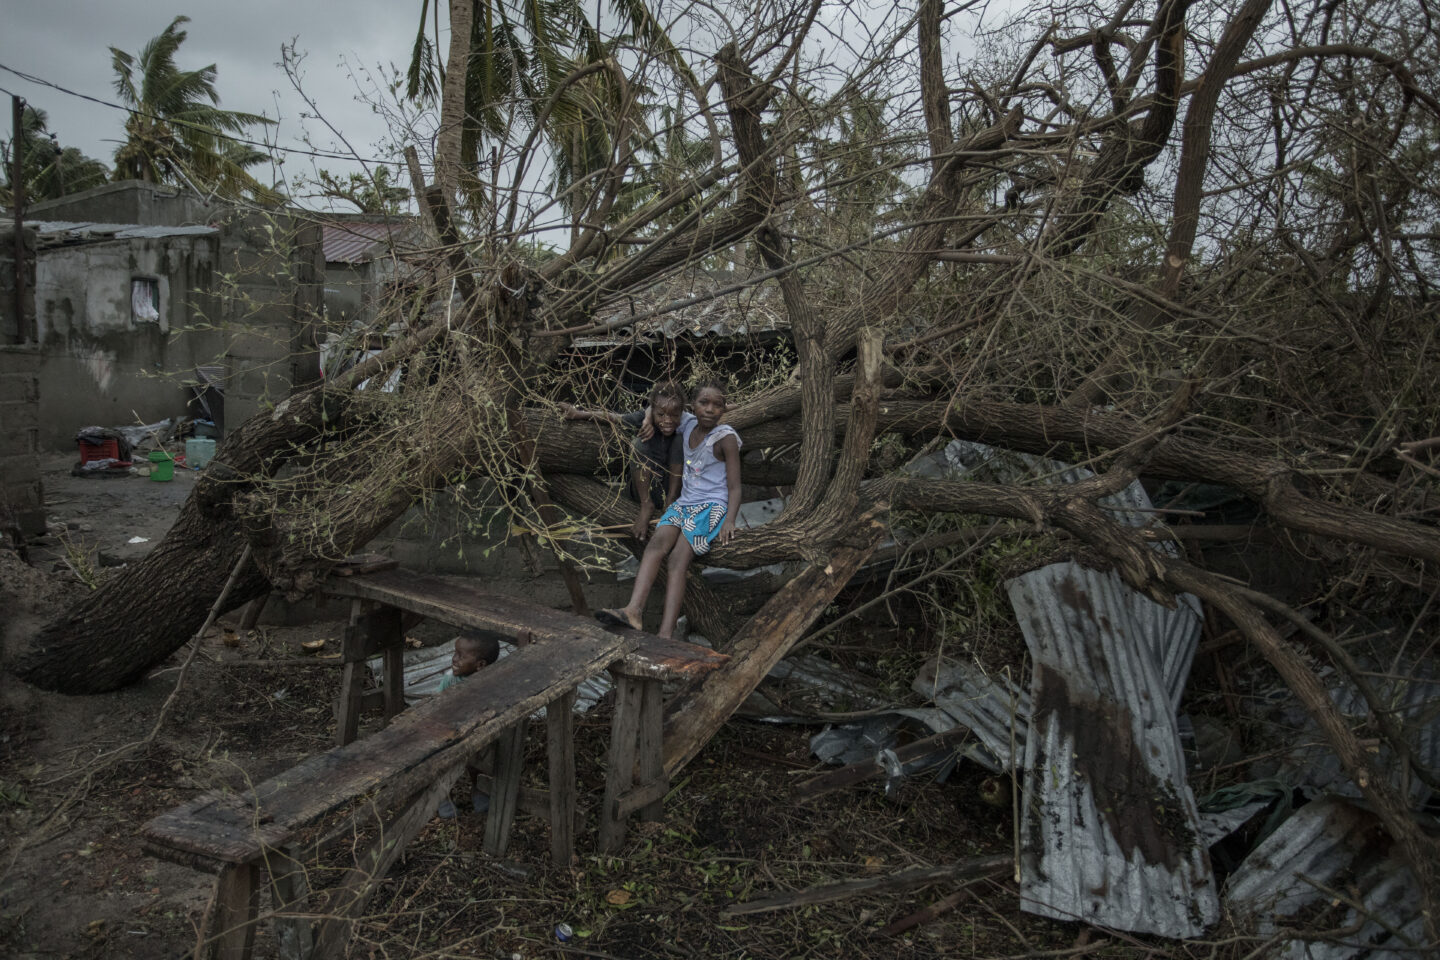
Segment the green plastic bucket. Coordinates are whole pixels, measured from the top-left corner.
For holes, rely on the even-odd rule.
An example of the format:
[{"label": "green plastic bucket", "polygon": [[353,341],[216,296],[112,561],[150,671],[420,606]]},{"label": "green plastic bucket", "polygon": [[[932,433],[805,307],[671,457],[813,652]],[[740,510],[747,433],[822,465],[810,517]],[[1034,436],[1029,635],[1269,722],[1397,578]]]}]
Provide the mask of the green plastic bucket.
[{"label": "green plastic bucket", "polygon": [[164,451],[153,451],[148,454],[148,459],[151,465],[149,478],[153,481],[164,482],[173,480],[174,461],[170,454]]}]

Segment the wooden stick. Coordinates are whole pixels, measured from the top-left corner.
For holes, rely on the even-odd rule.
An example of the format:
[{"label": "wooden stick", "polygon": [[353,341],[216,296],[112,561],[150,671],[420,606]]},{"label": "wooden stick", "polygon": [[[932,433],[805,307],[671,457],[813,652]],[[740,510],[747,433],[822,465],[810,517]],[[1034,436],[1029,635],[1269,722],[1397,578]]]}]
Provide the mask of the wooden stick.
[{"label": "wooden stick", "polygon": [[811,887],[801,891],[728,906],[721,911],[721,917],[739,916],[836,901],[868,893],[887,894],[914,889],[945,880],[973,880],[1002,872],[1010,866],[1011,858],[1008,854],[969,859],[945,866],[907,869],[892,875]]},{"label": "wooden stick", "polygon": [[881,929],[878,935],[885,936],[894,936],[919,925],[930,922],[942,914],[954,908],[970,896],[970,888],[966,886],[936,902],[913,913]]}]

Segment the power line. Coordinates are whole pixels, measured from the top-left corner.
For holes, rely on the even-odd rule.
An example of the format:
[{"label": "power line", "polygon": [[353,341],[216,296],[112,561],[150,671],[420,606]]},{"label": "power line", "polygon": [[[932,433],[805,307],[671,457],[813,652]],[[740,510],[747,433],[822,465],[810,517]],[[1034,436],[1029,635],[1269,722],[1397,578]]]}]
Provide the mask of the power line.
[{"label": "power line", "polygon": [[0,63],[0,69],[10,73],[26,81],[51,88],[65,94],[114,109],[174,125],[186,126],[226,140],[264,149],[320,158],[354,161],[397,167],[401,166],[400,161],[358,157],[352,154],[310,150],[298,147],[285,147],[263,141],[256,141],[223,133],[215,129],[187,121],[159,116],[69,89],[53,82]]}]

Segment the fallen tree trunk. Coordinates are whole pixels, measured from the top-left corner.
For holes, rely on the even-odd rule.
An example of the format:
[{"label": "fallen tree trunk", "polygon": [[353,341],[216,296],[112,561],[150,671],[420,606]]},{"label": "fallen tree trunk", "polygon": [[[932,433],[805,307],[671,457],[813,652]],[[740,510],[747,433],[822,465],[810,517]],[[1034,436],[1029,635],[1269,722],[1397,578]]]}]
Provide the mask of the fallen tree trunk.
[{"label": "fallen tree trunk", "polygon": [[[324,437],[327,426],[342,422],[349,397],[316,387],[278,406],[273,413],[254,416],[231,434],[196,486],[167,535],[141,562],[126,566],[100,588],[66,610],[40,632],[10,668],[19,677],[38,686],[68,694],[102,693],[132,684],[177,649],[198,629],[247,543],[232,507],[233,499],[250,489],[255,479],[271,476],[298,452]],[[232,590],[222,614],[268,592],[270,585],[258,567],[248,563]]]}]

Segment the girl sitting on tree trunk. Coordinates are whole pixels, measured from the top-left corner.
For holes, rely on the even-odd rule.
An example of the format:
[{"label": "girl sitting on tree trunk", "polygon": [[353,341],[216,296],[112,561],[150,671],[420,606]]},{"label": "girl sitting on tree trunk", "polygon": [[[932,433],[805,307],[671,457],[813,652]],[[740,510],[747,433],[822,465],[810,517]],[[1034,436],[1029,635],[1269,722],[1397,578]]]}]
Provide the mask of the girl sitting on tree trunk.
[{"label": "girl sitting on tree trunk", "polygon": [[678,431],[682,462],[671,467],[680,472],[681,495],[662,516],[644,551],[629,603],[624,608],[600,610],[595,616],[604,624],[642,629],[643,608],[663,562],[669,557],[664,610],[658,636],[670,639],[679,618],[687,571],[694,557],[708,552],[713,542],[728,543],[735,536],[735,519],[741,502],[740,461],[740,437],[732,427],[719,423],[726,409],[725,387],[715,379],[701,382],[695,390],[691,413],[683,414]]}]

